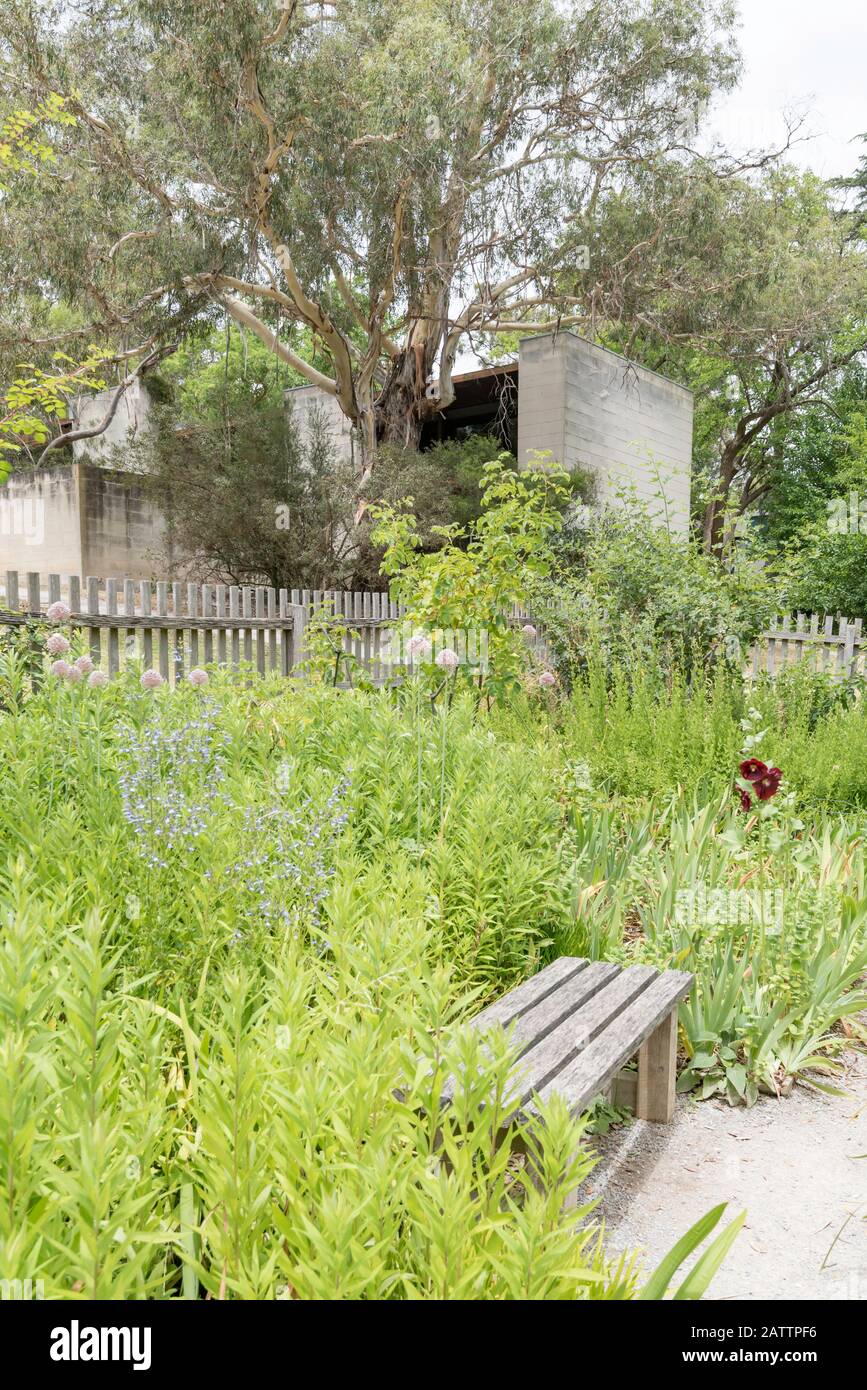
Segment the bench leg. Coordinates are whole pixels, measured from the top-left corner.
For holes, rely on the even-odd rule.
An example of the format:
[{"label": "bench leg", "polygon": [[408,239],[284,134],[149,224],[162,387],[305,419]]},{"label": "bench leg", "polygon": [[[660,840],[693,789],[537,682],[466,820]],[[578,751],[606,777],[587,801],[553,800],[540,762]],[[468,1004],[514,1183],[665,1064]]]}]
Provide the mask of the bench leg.
[{"label": "bench leg", "polygon": [[639,1118],[664,1123],[670,1121],[674,1112],[675,1101],[677,1025],[677,1007],[667,1017],[645,1041],[638,1054],[638,1079],[636,1112]]}]

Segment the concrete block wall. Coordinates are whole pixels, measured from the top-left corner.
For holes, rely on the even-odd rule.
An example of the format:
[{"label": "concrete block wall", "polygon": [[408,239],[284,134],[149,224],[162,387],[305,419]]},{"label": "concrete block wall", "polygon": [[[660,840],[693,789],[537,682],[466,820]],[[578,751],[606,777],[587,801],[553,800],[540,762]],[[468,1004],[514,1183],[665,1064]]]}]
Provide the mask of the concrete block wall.
[{"label": "concrete block wall", "polygon": [[85,577],[89,575],[144,578],[170,571],[172,558],[164,517],[147,496],[138,477],[89,464],[77,463],[14,474],[0,489],[0,571],[49,572]]},{"label": "concrete block wall", "polygon": [[593,475],[596,504],[615,503],[622,489],[633,492],[660,524],[666,524],[674,534],[685,535],[688,530],[692,455],[693,401],[691,391],[614,353],[587,342],[572,332],[522,339],[519,350],[519,398],[518,441],[519,461],[526,467],[534,450],[550,450],[555,461],[570,470],[579,467]]},{"label": "concrete block wall", "polygon": [[81,526],[83,574],[148,578],[158,573],[174,574],[174,564],[165,517],[152,501],[137,476],[84,464],[74,464],[78,477],[79,510]]},{"label": "concrete block wall", "polygon": [[[146,386],[137,378],[123,394],[110,424],[101,435],[75,442],[72,446],[73,461],[88,460],[109,463],[114,462],[114,451],[125,446],[140,436],[146,435],[150,426],[151,398]],[[103,420],[109,408],[113,390],[109,389],[78,400],[73,411],[76,428],[94,428]]]},{"label": "concrete block wall", "polygon": [[315,385],[311,385],[288,388],[286,392],[286,401],[302,440],[308,440],[316,416],[328,430],[335,455],[350,464],[353,460],[353,441],[351,431],[351,424],[334,396]]}]

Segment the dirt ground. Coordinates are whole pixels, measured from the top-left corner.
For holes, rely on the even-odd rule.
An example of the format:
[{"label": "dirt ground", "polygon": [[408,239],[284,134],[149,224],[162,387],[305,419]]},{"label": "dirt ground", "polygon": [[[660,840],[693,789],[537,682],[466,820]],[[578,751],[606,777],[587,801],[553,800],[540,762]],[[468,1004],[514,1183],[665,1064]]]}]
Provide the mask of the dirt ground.
[{"label": "dirt ground", "polygon": [[666,1126],[637,1121],[592,1141],[601,1160],[582,1190],[582,1198],[599,1197],[598,1215],[605,1221],[608,1250],[641,1249],[648,1272],[687,1229],[710,1208],[725,1200],[732,1218],[746,1207],[747,1221],[705,1297],[720,1300],[867,1300],[867,1057],[848,1054],[845,1075],[833,1083],[848,1090],[845,1098],[826,1096],[798,1086],[788,1099],[762,1098],[753,1109],[734,1109],[714,1101],[701,1104],[680,1097],[673,1122]]}]

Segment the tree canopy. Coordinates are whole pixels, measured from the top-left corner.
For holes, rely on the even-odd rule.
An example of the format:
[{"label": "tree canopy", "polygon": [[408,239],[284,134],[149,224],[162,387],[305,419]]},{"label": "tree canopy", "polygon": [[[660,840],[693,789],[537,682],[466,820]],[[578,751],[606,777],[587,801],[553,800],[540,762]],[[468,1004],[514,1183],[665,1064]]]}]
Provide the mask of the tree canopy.
[{"label": "tree canopy", "polygon": [[[818,404],[848,364],[855,362],[867,346],[867,254],[854,234],[854,220],[839,205],[828,186],[814,174],[774,163],[750,178],[718,178],[698,161],[686,169],[669,162],[669,167],[644,170],[629,190],[614,194],[599,214],[597,233],[621,268],[619,298],[608,337],[623,352],[686,382],[696,391],[698,460],[706,475],[695,478],[706,502],[703,530],[706,548],[720,551],[730,533],[724,517],[745,512],[768,494],[783,462],[780,424],[791,415]],[[640,242],[641,257],[629,253]]]},{"label": "tree canopy", "polygon": [[[690,123],[714,92],[735,82],[738,70],[729,0],[413,0],[322,0],[224,0],[219,6],[184,0],[99,0],[84,7],[62,0],[8,0],[0,19],[3,80],[14,102],[59,99],[75,123],[55,130],[57,164],[22,197],[13,188],[2,200],[4,280],[15,288],[6,312],[11,323],[25,296],[46,288],[79,309],[82,339],[107,335],[126,350],[166,346],[194,321],[222,309],[259,336],[289,365],[335,396],[355,427],[368,467],[379,441],[414,444],[424,420],[453,399],[452,373],[462,343],[476,335],[591,320],[608,301],[607,260],[586,266],[587,231],[605,194],[666,155],[688,154]],[[322,368],[298,349],[301,334],[313,339]]]}]

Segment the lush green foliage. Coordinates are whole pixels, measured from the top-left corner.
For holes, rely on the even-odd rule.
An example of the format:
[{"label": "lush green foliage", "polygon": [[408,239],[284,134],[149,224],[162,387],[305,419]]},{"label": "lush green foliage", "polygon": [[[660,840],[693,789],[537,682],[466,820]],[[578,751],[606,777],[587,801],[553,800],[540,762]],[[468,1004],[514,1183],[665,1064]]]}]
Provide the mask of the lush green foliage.
[{"label": "lush green foliage", "polygon": [[594,651],[616,666],[659,664],[664,668],[709,665],[722,661],[737,665],[772,613],[773,595],[766,581],[745,561],[730,573],[703,554],[696,543],[673,536],[665,526],[653,523],[638,505],[626,499],[627,503],[569,524],[554,542],[555,564],[552,577],[535,585],[534,600],[548,623],[561,666],[569,673],[584,666]]},{"label": "lush green foliage", "polygon": [[161,402],[151,411],[154,430],[122,450],[124,467],[132,463],[143,472],[143,486],[168,518],[165,567],[190,564],[199,575],[229,577],[239,583],[266,582],[276,588],[324,588],[351,582],[354,565],[352,522],[357,500],[357,470],[338,456],[323,416],[315,414],[307,432],[299,429],[280,392],[263,388],[260,396],[254,380],[246,396],[227,385],[225,393],[190,401],[180,426],[177,401]]},{"label": "lush green foliage", "polygon": [[[558,770],[562,752],[528,710],[481,723],[470,700],[433,714],[412,696],[342,692],[269,680],[249,687],[214,677],[207,690],[142,692],[133,672],[103,689],[48,680],[34,693],[23,652],[3,651],[0,754],[28,768],[28,778],[0,785],[4,932],[0,956],[0,1183],[0,1275],[44,1280],[47,1297],[627,1298],[638,1289],[635,1262],[607,1263],[588,1209],[562,1210],[591,1167],[580,1124],[553,1104],[541,1129],[508,1120],[502,1096],[513,1055],[505,1040],[484,1053],[459,1019],[536,967],[570,917]],[[737,1223],[682,1285],[680,1297],[697,1297]],[[440,1113],[439,1092],[450,1073],[464,1078],[448,1114]],[[677,1261],[650,1284],[644,1296],[661,1297]],[[720,1216],[717,1211],[679,1254],[693,1248]]]},{"label": "lush green foliage", "polygon": [[99,389],[105,384],[99,374],[106,354],[92,345],[85,359],[76,363],[62,353],[55,353],[53,370],[45,371],[31,363],[20,364],[14,379],[0,398],[0,483],[6,478],[13,458],[31,446],[42,447],[51,437],[53,423],[68,416],[68,401],[70,394],[83,388]]}]

